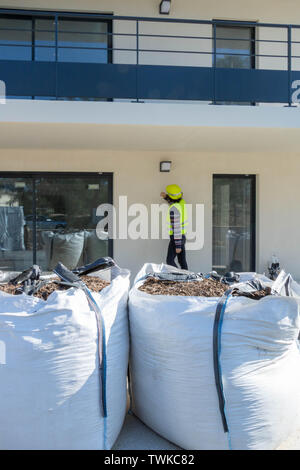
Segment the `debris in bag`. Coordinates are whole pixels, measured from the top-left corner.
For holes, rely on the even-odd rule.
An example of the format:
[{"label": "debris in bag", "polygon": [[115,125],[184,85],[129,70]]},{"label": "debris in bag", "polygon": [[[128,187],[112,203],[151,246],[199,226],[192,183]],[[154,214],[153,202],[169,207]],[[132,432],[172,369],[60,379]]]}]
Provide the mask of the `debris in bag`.
[{"label": "debris in bag", "polygon": [[140,290],[149,294],[156,295],[190,296],[220,297],[228,290],[228,286],[212,279],[203,279],[195,281],[186,282],[178,281],[172,281],[156,279],[155,277],[149,277],[142,286],[139,287]]},{"label": "debris in bag", "polygon": [[272,260],[268,267],[269,275],[270,279],[272,280],[276,280],[281,270],[280,268],[279,259],[275,256],[277,255],[272,255]]},{"label": "debris in bag", "polygon": [[227,273],[223,276],[213,272],[208,274],[176,273],[152,273],[147,275],[145,281],[138,289],[152,295],[194,296],[213,297],[221,297],[230,289],[233,296],[244,296],[254,300],[258,300],[268,295],[272,295],[271,287],[263,284],[259,279],[255,278],[253,280],[241,283],[238,282],[240,278],[239,274],[233,272]]},{"label": "debris in bag", "polygon": [[270,286],[267,286],[262,283],[259,279],[254,278],[254,279],[246,282],[237,286],[232,289],[232,295],[235,296],[243,296],[256,300],[258,300],[264,297],[272,294],[272,290]]},{"label": "debris in bag", "polygon": [[[33,294],[36,297],[46,300],[52,292],[57,291],[61,291],[69,289],[71,287],[63,283],[62,283],[58,277],[53,278],[49,281],[45,282],[43,286]],[[82,276],[82,279],[85,283],[89,289],[95,292],[99,292],[110,284],[109,282],[101,279],[95,276]],[[0,291],[15,295],[22,293],[19,287],[9,283],[0,286]]]},{"label": "debris in bag", "polygon": [[[24,271],[11,279],[6,283],[0,284],[0,291],[14,295],[18,295],[23,293],[37,297],[46,300],[52,292],[59,290],[66,290],[74,286],[72,284],[65,282],[59,277],[55,276],[42,279],[41,276],[41,268],[37,265],[33,265],[32,267]],[[108,269],[115,265],[114,261],[109,257],[99,259],[94,262],[82,267],[76,268],[73,272],[80,276],[90,291],[99,292],[111,283],[96,276],[87,275],[87,274]]]},{"label": "debris in bag", "polygon": [[[17,297],[0,292],[0,347],[2,342],[8,354],[5,367],[0,367],[1,382],[0,393],[0,449],[13,450],[64,450],[108,450],[112,448],[121,430],[126,413],[129,340],[127,304],[130,272],[115,266],[103,275],[97,270],[90,276],[80,276],[80,283],[89,284],[91,296],[98,305],[98,316],[79,288],[53,294],[46,302],[24,294]],[[40,295],[44,289],[66,289],[74,282],[74,278],[64,276],[65,283],[60,282],[62,277],[48,272],[42,275],[38,281],[48,281],[36,295]],[[0,281],[11,289],[22,286],[22,282],[14,286],[8,282],[15,279],[20,272],[0,272]],[[98,295],[99,286],[108,286]],[[107,401],[107,410],[103,409]],[[53,281],[60,281],[59,286]]]},{"label": "debris in bag", "polygon": [[[141,292],[148,273],[163,274],[173,271],[169,265],[145,264],[137,276],[129,297],[129,313],[131,345],[131,385],[132,411],[142,422],[166,439],[183,449],[214,450],[274,450],[300,425],[300,356],[297,341],[299,330],[299,309],[300,287],[289,274],[281,273],[275,282],[260,274],[251,272],[240,273],[240,282],[225,286],[219,281],[219,285],[227,288],[228,295],[216,298],[182,296],[178,297],[151,295]],[[188,282],[173,282],[186,292],[192,284]],[[272,295],[268,295],[260,301],[252,300],[254,296],[261,297],[271,290]],[[229,296],[233,292],[247,297]],[[200,286],[206,284],[200,280],[195,282]]]}]

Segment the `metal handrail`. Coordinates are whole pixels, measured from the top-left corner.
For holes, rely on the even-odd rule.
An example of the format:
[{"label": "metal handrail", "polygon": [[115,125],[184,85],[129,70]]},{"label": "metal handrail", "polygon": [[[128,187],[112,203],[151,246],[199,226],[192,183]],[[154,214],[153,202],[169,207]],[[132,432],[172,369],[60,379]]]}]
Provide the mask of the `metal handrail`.
[{"label": "metal handrail", "polygon": [[[49,44],[38,44],[42,39],[31,39],[27,44],[21,44],[17,42],[5,43],[0,40],[0,52],[2,47],[23,47],[32,49],[32,60],[34,60],[35,49],[46,49],[55,51],[55,62],[59,62],[59,50],[76,50],[105,51],[109,54],[116,52],[134,52],[136,56],[136,65],[140,64],[141,54],[186,54],[199,56],[206,55],[212,56],[213,82],[213,87],[215,91],[216,81],[216,69],[221,65],[217,63],[217,58],[228,56],[254,58],[263,58],[286,59],[285,69],[288,74],[288,81],[289,91],[291,84],[293,59],[300,59],[300,55],[293,54],[293,46],[300,44],[300,40],[292,40],[292,31],[300,29],[300,24],[262,23],[251,21],[186,19],[165,17],[120,16],[112,14],[69,12],[34,11],[15,9],[0,9],[0,17],[22,17],[26,20],[33,18],[40,19],[44,18],[53,20],[53,29],[27,28],[14,28],[0,27],[0,33],[5,31],[32,32],[32,38],[38,33],[53,34],[53,39],[48,40]],[[117,32],[109,29],[105,32],[60,30],[60,19],[71,19],[90,20],[94,21],[102,20],[113,25],[117,22],[130,22],[135,24],[135,32]],[[273,28],[286,31],[287,39],[267,39],[252,37],[244,38],[217,37],[217,26],[237,26],[250,27],[255,29],[262,28]],[[161,34],[148,32],[141,32],[141,23],[200,25],[212,26],[212,35]],[[238,41],[253,45],[260,44],[281,44],[287,47],[286,54],[280,53],[276,54],[258,53],[253,48],[249,48],[249,52],[236,51],[224,52],[217,49],[218,41]],[[141,46],[140,40],[144,38],[167,39],[179,40],[183,42],[182,48],[154,48],[149,44],[149,48]],[[61,40],[61,36],[76,35],[78,36],[78,40],[80,44],[80,36],[84,35],[90,38],[98,38],[92,42],[101,44],[101,38],[107,38],[107,44],[103,47],[93,47],[87,42],[83,45],[77,45],[75,40],[73,45],[64,45],[65,41]],[[190,50],[184,47],[184,40],[207,41],[212,41],[212,50]],[[135,45],[131,47],[114,47],[112,40],[117,37],[131,37],[135,39]],[[176,64],[179,68],[181,64]]]}]

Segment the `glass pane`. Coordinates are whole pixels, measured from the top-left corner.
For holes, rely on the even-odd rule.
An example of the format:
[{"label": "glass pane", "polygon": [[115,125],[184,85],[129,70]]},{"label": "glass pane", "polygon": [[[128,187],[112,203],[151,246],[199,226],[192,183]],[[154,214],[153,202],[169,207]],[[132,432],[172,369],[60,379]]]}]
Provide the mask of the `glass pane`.
[{"label": "glass pane", "polygon": [[34,20],[35,30],[34,40],[35,46],[35,60],[40,61],[55,61],[55,22],[54,18],[50,19],[38,18]]},{"label": "glass pane", "polygon": [[32,20],[30,19],[0,17],[0,60],[32,60]]},{"label": "glass pane", "polygon": [[0,178],[0,270],[18,271],[22,271],[33,264],[32,226],[32,179],[26,178]]},{"label": "glass pane", "polygon": [[36,180],[37,196],[37,262],[45,271],[51,271],[59,260],[70,269],[91,262],[100,257],[108,255],[108,241],[98,239],[95,230],[99,219],[96,216],[96,209],[100,204],[109,202],[109,182],[107,178],[98,176],[92,177],[56,177],[46,176]]},{"label": "glass pane", "polygon": [[213,180],[213,269],[223,274],[227,271],[246,272],[250,271],[254,269],[253,262],[252,242],[253,232],[253,222],[252,218],[253,210],[253,201],[254,181],[252,177],[229,177],[231,176],[219,177],[215,176]]},{"label": "glass pane", "polygon": [[58,53],[58,57],[59,61],[70,62],[86,62],[107,63],[108,59],[108,54],[107,49],[108,39],[107,34],[108,30],[106,22],[96,21],[87,21],[75,20],[59,19],[58,36],[58,44],[59,48]]},{"label": "glass pane", "polygon": [[252,27],[238,27],[234,26],[230,27],[217,26],[216,31],[217,38],[216,41],[216,67],[233,68],[251,68],[251,41]]}]

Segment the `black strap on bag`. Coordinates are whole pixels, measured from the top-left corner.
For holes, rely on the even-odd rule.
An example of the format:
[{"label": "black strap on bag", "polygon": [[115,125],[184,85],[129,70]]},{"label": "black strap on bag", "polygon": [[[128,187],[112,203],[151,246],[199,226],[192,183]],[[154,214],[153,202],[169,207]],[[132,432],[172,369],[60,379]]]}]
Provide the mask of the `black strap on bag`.
[{"label": "black strap on bag", "polygon": [[213,356],[214,370],[215,382],[218,396],[220,413],[221,413],[222,422],[225,434],[229,431],[225,412],[225,400],[223,388],[222,373],[220,364],[221,342],[221,332],[222,324],[227,302],[233,290],[229,289],[225,293],[219,301],[217,305],[214,322],[213,331]]},{"label": "black strap on bag", "polygon": [[107,418],[107,406],[106,383],[106,360],[105,331],[101,311],[91,292],[77,274],[67,269],[62,263],[58,263],[56,267],[53,270],[61,279],[76,288],[82,289],[87,298],[90,308],[94,312],[96,320],[98,336],[98,356],[99,378],[101,394],[100,406],[102,409],[103,418]]}]

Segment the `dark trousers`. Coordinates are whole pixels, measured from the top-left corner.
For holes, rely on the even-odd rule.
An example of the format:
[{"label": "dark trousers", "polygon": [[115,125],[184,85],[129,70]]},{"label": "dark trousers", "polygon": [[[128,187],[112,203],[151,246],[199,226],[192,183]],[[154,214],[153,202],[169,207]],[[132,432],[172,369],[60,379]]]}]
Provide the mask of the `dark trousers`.
[{"label": "dark trousers", "polygon": [[176,267],[178,267],[175,262],[175,258],[177,257],[179,264],[182,269],[188,270],[188,266],[187,265],[185,247],[186,239],[184,235],[183,234],[182,241],[181,251],[178,255],[176,252],[176,247],[174,239],[174,236],[170,236],[170,240],[168,249],[167,258],[167,264]]}]

